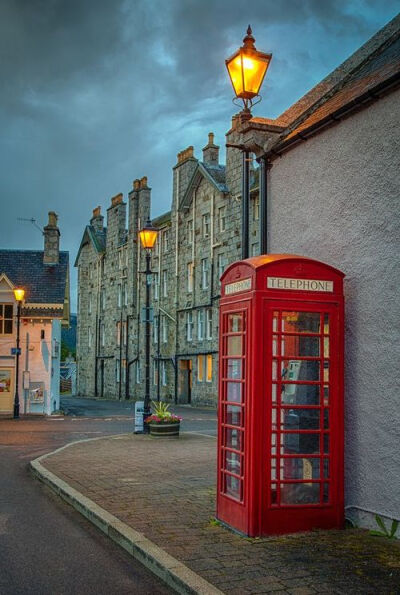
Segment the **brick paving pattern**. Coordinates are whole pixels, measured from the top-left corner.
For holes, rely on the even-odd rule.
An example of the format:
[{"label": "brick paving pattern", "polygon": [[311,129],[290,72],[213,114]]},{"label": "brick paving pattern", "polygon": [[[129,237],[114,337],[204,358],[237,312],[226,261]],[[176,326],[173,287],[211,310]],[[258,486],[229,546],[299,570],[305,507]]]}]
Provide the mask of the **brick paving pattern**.
[{"label": "brick paving pattern", "polygon": [[400,543],[396,540],[370,536],[367,531],[355,529],[340,531],[316,531],[288,536],[252,539],[239,536],[213,521],[215,506],[215,469],[216,439],[188,433],[180,435],[180,439],[125,435],[76,444],[42,461],[43,465],[74,488],[135,529],[224,592],[234,595],[253,593],[287,593],[293,595],[306,595],[314,593],[367,594],[400,594]]}]

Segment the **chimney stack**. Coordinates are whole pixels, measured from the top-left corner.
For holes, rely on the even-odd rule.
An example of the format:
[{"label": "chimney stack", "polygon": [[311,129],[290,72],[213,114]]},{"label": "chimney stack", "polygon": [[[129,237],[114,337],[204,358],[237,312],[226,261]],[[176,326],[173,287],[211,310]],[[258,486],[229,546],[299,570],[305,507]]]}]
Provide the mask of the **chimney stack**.
[{"label": "chimney stack", "polygon": [[44,238],[44,246],[43,263],[47,265],[57,265],[59,262],[59,240],[60,232],[57,223],[58,215],[52,211],[48,213],[48,224],[44,228],[43,232]]},{"label": "chimney stack", "polygon": [[203,162],[212,165],[219,165],[219,146],[214,144],[214,133],[210,132],[208,135],[208,143],[203,149]]},{"label": "chimney stack", "polygon": [[94,228],[96,232],[102,232],[104,227],[104,218],[101,214],[101,207],[99,206],[94,209],[93,210],[93,215],[90,221],[90,225]]}]

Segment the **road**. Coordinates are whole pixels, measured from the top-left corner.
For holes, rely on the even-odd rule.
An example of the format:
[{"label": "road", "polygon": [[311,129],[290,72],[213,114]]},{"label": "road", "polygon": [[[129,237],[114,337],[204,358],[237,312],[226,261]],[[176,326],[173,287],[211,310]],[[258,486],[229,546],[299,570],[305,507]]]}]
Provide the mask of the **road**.
[{"label": "road", "polygon": [[[148,571],[112,542],[85,519],[31,476],[28,470],[28,461],[72,441],[89,438],[132,431],[133,423],[132,404],[124,402],[111,402],[70,398],[63,399],[63,406],[68,416],[43,418],[23,417],[19,420],[0,419],[0,474],[1,480],[0,503],[0,595],[100,595],[136,593],[154,595],[172,592]],[[180,407],[173,409],[184,417],[182,431],[195,431],[215,435],[216,428],[215,412],[210,410],[196,410]]]}]

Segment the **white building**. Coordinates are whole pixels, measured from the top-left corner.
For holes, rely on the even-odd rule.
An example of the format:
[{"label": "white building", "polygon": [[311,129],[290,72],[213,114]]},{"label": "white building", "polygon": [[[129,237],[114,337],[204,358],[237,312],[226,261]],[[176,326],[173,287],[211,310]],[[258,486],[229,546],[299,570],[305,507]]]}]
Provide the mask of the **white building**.
[{"label": "white building", "polygon": [[51,211],[48,224],[44,229],[44,251],[24,250],[0,250],[0,415],[13,415],[16,383],[16,355],[11,352],[16,347],[17,329],[17,305],[13,290],[18,287],[25,290],[24,301],[21,308],[20,331],[20,346],[18,390],[20,406],[20,413],[40,413],[48,415],[59,409],[60,360],[61,346],[61,324],[68,324],[69,312],[69,277],[68,252],[59,252],[59,230],[57,226],[57,216]]}]

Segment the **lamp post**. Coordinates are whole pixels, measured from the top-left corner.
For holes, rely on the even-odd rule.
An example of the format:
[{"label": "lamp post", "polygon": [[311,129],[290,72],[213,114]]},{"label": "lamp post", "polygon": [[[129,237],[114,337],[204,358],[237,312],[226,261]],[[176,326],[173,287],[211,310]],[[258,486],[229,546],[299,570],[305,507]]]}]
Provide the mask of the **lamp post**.
[{"label": "lamp post", "polygon": [[[145,316],[145,392],[143,418],[143,422],[150,414],[150,346],[151,332],[150,309],[150,295],[152,274],[151,267],[151,252],[157,239],[158,231],[152,224],[149,218],[144,228],[138,232],[142,246],[145,250],[146,264],[145,274],[146,280],[146,293]],[[143,428],[143,433],[149,433],[149,429],[147,424],[143,423]]]},{"label": "lamp post", "polygon": [[[235,98],[243,102],[243,108],[240,114],[243,121],[251,118],[251,107],[261,100],[259,92],[273,54],[258,51],[254,46],[255,39],[252,35],[250,24],[243,40],[243,45],[229,58],[225,62],[235,94]],[[249,212],[250,178],[249,174],[250,152],[240,145],[243,155],[242,170],[242,259],[249,258]],[[260,241],[261,253],[267,251],[266,239],[266,215],[267,211],[266,200],[266,180],[263,179],[260,185],[260,206],[261,214],[260,221],[265,227],[264,229],[260,229]],[[263,162],[260,170],[260,176],[265,175],[266,169]]]},{"label": "lamp post", "polygon": [[21,306],[23,299],[24,301],[25,290],[17,287],[14,291],[14,296],[17,302],[17,327],[16,350],[16,373],[15,386],[14,407],[14,411],[13,418],[19,418],[20,403],[19,402],[19,367],[20,345],[20,328]]}]

